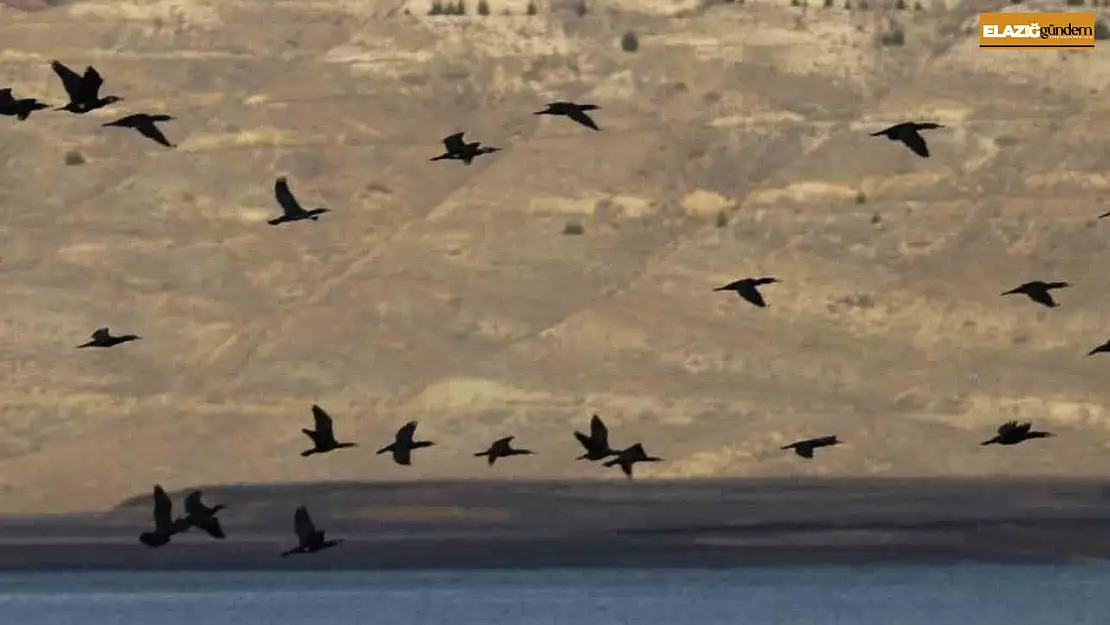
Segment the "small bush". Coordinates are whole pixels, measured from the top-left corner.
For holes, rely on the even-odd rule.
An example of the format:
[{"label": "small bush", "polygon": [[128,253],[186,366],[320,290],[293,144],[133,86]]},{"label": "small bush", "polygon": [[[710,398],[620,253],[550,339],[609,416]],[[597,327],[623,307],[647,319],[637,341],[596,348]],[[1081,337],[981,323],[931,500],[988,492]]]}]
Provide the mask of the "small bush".
[{"label": "small bush", "polygon": [[1084,0],[1065,0],[1065,5],[1073,7],[1080,6],[1084,6]]},{"label": "small bush", "polygon": [[86,161],[82,154],[77,151],[68,151],[63,158],[66,165],[73,166],[84,164]]},{"label": "small bush", "polygon": [[800,0],[790,0],[790,3],[791,7],[799,7],[801,4]]},{"label": "small bush", "polygon": [[575,219],[569,219],[564,225],[562,232],[563,235],[574,236],[585,234],[585,229],[582,223]]},{"label": "small bush", "polygon": [[1105,40],[1110,39],[1110,28],[1104,20],[1096,20],[1094,27],[1094,40]]},{"label": "small bush", "polygon": [[585,0],[582,0],[576,5],[575,10],[576,14],[580,17],[585,17],[588,13],[588,8],[587,4]]},{"label": "small bush", "polygon": [[490,8],[487,0],[479,0],[477,7],[477,12],[479,15],[486,16],[490,15]]},{"label": "small bush", "polygon": [[533,0],[529,0],[526,10],[526,14],[530,16],[536,15],[538,11],[537,7]]},{"label": "small bush", "polygon": [[905,41],[905,33],[901,27],[896,26],[883,33],[879,37],[879,43],[886,47],[899,47],[904,45]]},{"label": "small bush", "polygon": [[895,9],[901,11],[906,10],[907,6],[906,0],[896,0],[895,5]]},{"label": "small bush", "polygon": [[729,223],[729,216],[727,212],[721,209],[716,215],[716,228],[722,228],[726,227]]},{"label": "small bush", "polygon": [[638,38],[633,31],[629,30],[622,36],[620,44],[622,49],[626,52],[632,53],[637,51],[639,47]]},{"label": "small bush", "polygon": [[454,14],[457,15],[466,15],[466,6],[463,0],[458,0],[455,5],[455,9]]},{"label": "small bush", "polygon": [[862,189],[857,191],[855,198],[856,204],[861,205],[867,203],[867,196]]},{"label": "small bush", "polygon": [[429,8],[428,15],[432,16],[436,16],[445,14],[444,7],[441,1],[439,0],[434,1]]},{"label": "small bush", "polygon": [[921,2],[915,2],[913,6],[913,11],[918,12],[924,10],[924,8]]},{"label": "small bush", "polygon": [[833,0],[823,0],[823,7],[826,8],[831,8],[833,5]]}]

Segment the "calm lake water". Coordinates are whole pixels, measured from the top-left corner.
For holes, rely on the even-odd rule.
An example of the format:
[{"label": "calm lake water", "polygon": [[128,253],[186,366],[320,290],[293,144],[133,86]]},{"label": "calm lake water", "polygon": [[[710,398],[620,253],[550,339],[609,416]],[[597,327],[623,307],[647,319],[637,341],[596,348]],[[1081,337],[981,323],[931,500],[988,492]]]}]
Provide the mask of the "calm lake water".
[{"label": "calm lake water", "polygon": [[668,570],[592,570],[411,572],[77,573],[0,574],[0,614],[3,622],[17,625],[283,625],[287,624],[430,625],[634,624],[639,625],[1106,625],[1110,620],[1110,566],[863,567],[775,568],[702,571]]}]

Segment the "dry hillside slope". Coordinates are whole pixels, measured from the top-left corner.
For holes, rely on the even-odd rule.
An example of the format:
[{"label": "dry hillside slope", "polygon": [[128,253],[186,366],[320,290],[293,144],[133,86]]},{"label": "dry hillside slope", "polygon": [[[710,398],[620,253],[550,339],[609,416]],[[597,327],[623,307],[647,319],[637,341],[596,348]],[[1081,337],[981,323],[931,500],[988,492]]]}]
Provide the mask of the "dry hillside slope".
[{"label": "dry hillside slope", "polygon": [[[569,433],[596,411],[608,419],[616,445],[639,441],[669,462],[643,467],[642,477],[801,475],[1101,474],[1110,469],[1110,361],[1083,355],[1110,335],[1110,226],[1096,221],[1110,184],[1107,89],[1110,67],[1105,51],[981,51],[975,37],[976,11],[1008,6],[1002,2],[936,3],[917,11],[791,8],[785,0],[705,7],[634,0],[594,2],[582,17],[567,3],[524,16],[523,3],[491,0],[492,15],[426,17],[427,5],[376,1],[92,0],[31,12],[0,8],[2,80],[19,94],[61,104],[64,93],[47,63],[95,64],[122,103],[84,116],[42,110],[23,122],[0,117],[0,247],[3,395],[0,399],[0,512],[53,512],[106,507],[153,484],[503,476],[622,479],[618,472],[571,460],[579,451]],[[409,418],[441,446],[420,452],[414,467],[402,468],[371,452]],[[950,126],[927,135],[935,157],[926,160],[866,132],[920,117]],[[333,209],[319,221],[270,228],[263,221],[277,214],[270,187],[283,174],[306,206]],[[314,401],[333,412],[339,437],[362,447],[302,460]],[[441,137],[458,130],[505,150],[472,164],[431,162]],[[102,123],[131,112],[168,112],[172,151]],[[1012,448],[978,447],[1006,419],[1029,419],[1061,436]],[[529,114],[555,98],[594,102],[602,132]],[[736,277],[770,274],[784,281],[764,290],[771,306],[762,310],[710,289]],[[1053,311],[1000,292],[1032,278],[1071,280]],[[488,467],[470,454],[506,433],[541,454]],[[794,438],[829,433],[848,441],[808,463],[776,449]],[[145,338],[112,350],[73,350],[101,324]],[[905,46],[879,45],[894,20],[905,32]],[[640,34],[638,52],[622,52],[618,40],[630,28]],[[575,219],[585,228],[579,237],[561,233]]]}]

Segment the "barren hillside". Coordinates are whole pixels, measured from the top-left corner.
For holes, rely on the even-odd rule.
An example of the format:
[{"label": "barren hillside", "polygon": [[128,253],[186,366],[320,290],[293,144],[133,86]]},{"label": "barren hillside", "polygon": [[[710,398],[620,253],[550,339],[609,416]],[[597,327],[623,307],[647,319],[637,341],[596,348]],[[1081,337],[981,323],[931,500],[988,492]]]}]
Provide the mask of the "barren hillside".
[{"label": "barren hillside", "polygon": [[[97,66],[121,102],[85,116],[42,110],[23,122],[0,117],[0,248],[3,391],[0,406],[0,512],[50,512],[109,507],[127,495],[200,483],[502,476],[623,479],[619,472],[572,460],[579,451],[569,432],[597,412],[608,420],[615,445],[639,441],[668,462],[642,467],[642,478],[782,475],[1103,474],[1110,469],[1110,361],[1084,355],[1110,335],[1110,227],[1094,218],[1106,208],[1110,65],[1105,48],[1076,52],[979,50],[975,33],[977,11],[1009,6],[1003,2],[936,3],[912,9],[752,1],[712,6],[637,0],[541,6],[530,16],[521,1],[490,0],[491,15],[427,16],[428,5],[372,0],[91,0],[28,12],[0,7],[2,86],[60,105],[65,97],[48,61]],[[371,453],[411,418],[438,444],[405,469]],[[303,459],[312,402],[334,414],[338,435],[362,447]],[[906,119],[933,119],[949,127],[929,133],[931,160],[867,133]],[[285,174],[304,205],[332,208],[320,221],[267,227],[278,210],[270,189]],[[180,147],[166,150],[130,131],[98,126],[130,112],[169,113],[165,131]],[[442,136],[457,131],[505,150],[475,163],[433,162]],[[977,446],[1007,419],[1026,419],[1061,436],[1010,448]],[[600,132],[530,113],[559,98],[597,103]],[[777,275],[764,310],[710,289],[736,277]],[[1052,310],[999,292],[1033,279],[1072,281]],[[488,467],[470,454],[508,433],[541,454]],[[777,449],[792,439],[830,432],[848,441],[808,463]],[[102,324],[144,339],[109,350],[73,350]],[[636,31],[640,49],[622,51],[621,35]],[[585,233],[562,233],[575,220]],[[887,44],[899,28],[906,43]]]}]

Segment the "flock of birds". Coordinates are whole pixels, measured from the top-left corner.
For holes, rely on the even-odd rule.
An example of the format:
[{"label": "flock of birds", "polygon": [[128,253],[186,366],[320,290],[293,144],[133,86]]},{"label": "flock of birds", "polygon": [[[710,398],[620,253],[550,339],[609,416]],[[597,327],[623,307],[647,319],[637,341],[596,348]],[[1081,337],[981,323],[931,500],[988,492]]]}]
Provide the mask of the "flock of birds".
[{"label": "flock of birds", "polygon": [[[154,529],[140,534],[139,542],[152,548],[169,544],[171,537],[195,527],[218,539],[226,537],[217,515],[224,505],[209,507],[201,502],[201,491],[194,491],[184,499],[185,516],[174,518],[172,501],[160,485],[154,486]],[[591,418],[589,435],[575,430],[574,436],[586,452],[577,459],[603,462],[604,467],[619,467],[628,478],[632,478],[634,465],[641,462],[659,462],[663,459],[648,455],[640,442],[619,450],[610,446],[608,428],[597,414]],[[92,65],[81,75],[56,60],[50,63],[70,101],[54,109],[80,115],[117,103],[124,98],[100,93],[104,80]],[[302,429],[314,445],[300,454],[305,457],[357,446],[354,442],[337,441],[331,416],[320,406],[312,405],[315,429]],[[286,177],[277,177],[273,192],[283,214],[266,222],[273,226],[305,220],[316,221],[330,209],[324,208],[305,209],[291,192]],[[342,539],[329,539],[314,524],[305,506],[295,509],[294,526],[299,544],[281,555],[316,552],[341,543]],[[910,121],[896,124],[870,135],[900,142],[922,158],[929,158],[929,149],[919,131],[943,128],[939,123]],[[418,422],[412,420],[397,430],[392,443],[377,450],[377,454],[389,453],[396,464],[411,466],[413,450],[434,446],[434,442],[414,439]],[[468,166],[477,157],[498,152],[500,148],[465,141],[463,131],[442,138],[444,153],[428,160],[457,160]],[[170,115],[135,113],[102,125],[110,127],[130,128],[167,148],[175,147],[155,124],[174,119]],[[566,117],[593,131],[601,130],[587,113],[601,108],[595,105],[558,101],[533,114]],[[34,98],[16,98],[10,88],[0,89],[0,114],[23,120],[50,106]],[[759,287],[780,282],[775,277],[748,277],[717,288],[713,291],[731,291],[758,308],[767,306]],[[1031,424],[1009,421],[998,427],[996,436],[980,444],[1014,445],[1029,439],[1049,437],[1054,434],[1031,430]],[[1066,282],[1033,281],[1021,285],[1001,295],[1022,294],[1044,306],[1057,307],[1049,291],[1069,286]],[[473,454],[485,458],[491,467],[500,458],[534,454],[532,450],[512,447],[513,435],[495,440],[486,450]],[[835,434],[797,441],[781,448],[811,460],[816,449],[842,443]],[[133,334],[114,336],[107,326],[94,331],[88,341],[77,348],[109,348],[142,338]],[[1089,353],[1110,353],[1110,340]]]}]

